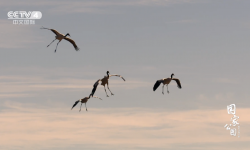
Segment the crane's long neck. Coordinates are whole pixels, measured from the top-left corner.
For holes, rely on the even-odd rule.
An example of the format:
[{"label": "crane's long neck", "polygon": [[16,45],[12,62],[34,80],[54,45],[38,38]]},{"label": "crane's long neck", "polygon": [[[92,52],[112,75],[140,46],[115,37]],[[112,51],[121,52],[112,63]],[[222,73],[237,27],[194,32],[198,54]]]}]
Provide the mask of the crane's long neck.
[{"label": "crane's long neck", "polygon": [[171,76],[171,80],[173,77],[173,73]]},{"label": "crane's long neck", "polygon": [[69,34],[68,33],[63,37],[66,38]]}]

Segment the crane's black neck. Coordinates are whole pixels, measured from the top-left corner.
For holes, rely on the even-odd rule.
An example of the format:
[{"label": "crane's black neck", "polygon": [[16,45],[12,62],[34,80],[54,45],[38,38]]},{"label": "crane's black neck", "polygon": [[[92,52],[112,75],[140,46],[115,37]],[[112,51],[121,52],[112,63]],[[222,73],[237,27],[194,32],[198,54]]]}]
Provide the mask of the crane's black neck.
[{"label": "crane's black neck", "polygon": [[69,33],[67,33],[64,37],[70,36],[69,35]]},{"label": "crane's black neck", "polygon": [[171,79],[172,79],[174,74],[171,74]]},{"label": "crane's black neck", "polygon": [[107,76],[109,76],[109,71],[107,71]]}]

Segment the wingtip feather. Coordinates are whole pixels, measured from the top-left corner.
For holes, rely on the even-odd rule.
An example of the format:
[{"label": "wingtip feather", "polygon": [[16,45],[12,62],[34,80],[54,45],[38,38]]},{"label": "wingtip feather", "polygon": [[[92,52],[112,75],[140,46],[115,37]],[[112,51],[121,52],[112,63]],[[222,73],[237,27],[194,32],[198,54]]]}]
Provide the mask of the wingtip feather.
[{"label": "wingtip feather", "polygon": [[75,50],[78,51],[81,49],[77,47],[76,48],[75,46]]}]

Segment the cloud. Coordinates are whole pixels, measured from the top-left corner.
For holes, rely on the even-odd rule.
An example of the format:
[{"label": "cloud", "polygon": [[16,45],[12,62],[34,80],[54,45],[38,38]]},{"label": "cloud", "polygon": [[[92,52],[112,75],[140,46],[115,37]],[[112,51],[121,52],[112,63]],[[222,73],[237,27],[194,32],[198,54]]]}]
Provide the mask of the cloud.
[{"label": "cloud", "polygon": [[212,101],[210,100],[213,99],[218,102],[219,101],[224,101],[233,100],[237,99],[234,93],[218,93],[212,96],[207,96],[203,94],[199,94],[198,97],[198,99],[204,102],[208,101]]},{"label": "cloud", "polygon": [[[88,80],[80,78],[70,77],[62,77],[58,76],[55,80],[55,78],[48,78],[48,76],[31,76],[25,75],[27,76],[0,76],[0,81],[2,86],[0,88],[0,97],[18,97],[18,96],[22,97],[34,95],[34,92],[40,92],[49,90],[68,89],[76,90],[83,89],[90,89],[90,91],[93,87],[94,82],[95,83],[97,79],[95,80],[90,79]],[[110,82],[110,86],[113,87],[117,87],[123,89],[133,89],[141,87],[146,87],[151,86],[151,82],[145,82],[140,80],[132,79],[128,80],[125,82],[121,79],[117,77],[111,77]]]},{"label": "cloud", "polygon": [[219,79],[215,79],[214,81],[219,83],[223,83],[234,84],[238,84],[240,83],[236,80],[238,79],[232,78],[217,78]]},{"label": "cloud", "polygon": [[[16,147],[16,149],[38,149],[51,149],[70,148],[73,144],[76,148],[101,149],[116,149],[119,147],[130,149],[148,148],[149,149],[173,149],[183,145],[189,145],[188,149],[193,149],[197,146],[194,144],[200,144],[204,147],[216,146],[216,143],[232,143],[239,138],[230,136],[229,132],[224,127],[224,125],[230,123],[230,115],[228,115],[226,110],[205,110],[177,111],[173,112],[161,109],[161,110],[134,108],[112,109],[92,109],[87,112],[83,111],[79,113],[77,107],[71,111],[63,105],[55,105],[54,109],[43,108],[29,104],[9,103],[5,103],[5,109],[0,112],[1,122],[1,126],[0,131],[1,135],[0,139],[2,148],[9,149]],[[246,116],[250,113],[250,109],[243,109],[237,108],[237,115],[240,116],[239,122],[242,127],[249,126],[250,118]],[[250,132],[249,128],[243,128],[241,141],[249,141],[250,137],[246,134]],[[225,148],[230,149],[230,147],[225,144]]]},{"label": "cloud", "polygon": [[15,97],[17,98],[22,97],[28,97],[34,95],[30,93],[29,94],[25,93],[21,93],[13,92],[15,93],[10,93],[0,94],[1,99],[2,98],[6,98]]}]

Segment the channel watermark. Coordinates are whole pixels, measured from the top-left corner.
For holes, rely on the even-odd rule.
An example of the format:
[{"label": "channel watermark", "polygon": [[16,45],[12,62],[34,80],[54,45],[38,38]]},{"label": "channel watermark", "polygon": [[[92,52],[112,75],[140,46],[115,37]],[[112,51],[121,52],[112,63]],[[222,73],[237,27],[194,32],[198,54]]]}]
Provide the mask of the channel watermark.
[{"label": "channel watermark", "polygon": [[234,104],[229,105],[227,106],[227,110],[228,114],[230,114],[234,116],[231,118],[232,124],[227,125],[229,124],[227,124],[223,127],[227,129],[225,130],[230,130],[230,135],[234,136],[238,135],[238,139],[240,136],[240,127],[238,122],[239,116],[234,115],[236,114],[236,105]]},{"label": "channel watermark", "polygon": [[27,11],[29,12],[25,11],[9,11],[7,14],[9,20],[10,18],[13,22],[13,24],[18,25],[31,25],[35,24],[35,20],[37,19],[41,19],[42,17],[42,13],[39,11]]}]

